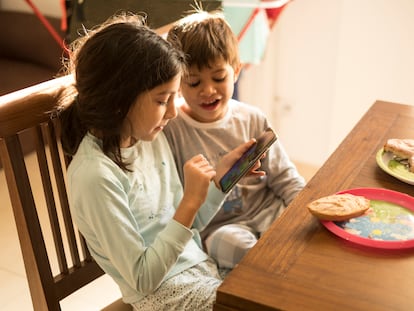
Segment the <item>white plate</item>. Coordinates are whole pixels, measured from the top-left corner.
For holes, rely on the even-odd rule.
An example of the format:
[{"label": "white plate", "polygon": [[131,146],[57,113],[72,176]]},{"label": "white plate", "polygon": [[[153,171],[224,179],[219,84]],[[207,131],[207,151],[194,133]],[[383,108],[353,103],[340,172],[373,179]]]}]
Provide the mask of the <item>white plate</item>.
[{"label": "white plate", "polygon": [[390,175],[404,182],[409,184],[414,185],[414,173],[410,172],[408,168],[403,164],[400,163],[394,159],[394,154],[390,152],[385,152],[382,147],[376,154],[376,161],[380,168]]}]

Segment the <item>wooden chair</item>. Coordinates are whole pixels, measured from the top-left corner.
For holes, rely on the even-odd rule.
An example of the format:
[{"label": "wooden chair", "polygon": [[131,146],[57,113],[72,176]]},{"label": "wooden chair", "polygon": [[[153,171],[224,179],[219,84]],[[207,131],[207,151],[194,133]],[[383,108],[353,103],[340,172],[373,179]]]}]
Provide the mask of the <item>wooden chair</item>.
[{"label": "wooden chair", "polygon": [[[57,95],[71,82],[71,76],[65,76],[5,95],[0,97],[0,154],[5,173],[19,238],[33,305],[35,311],[61,310],[60,301],[76,291],[104,274],[88,252],[84,241],[73,224],[69,209],[65,183],[66,163],[58,138],[54,116]],[[44,193],[44,200],[40,204],[35,198],[33,192],[33,182],[27,169],[19,136],[29,132],[32,137],[31,141],[34,143],[38,162],[36,169],[41,177],[40,183]],[[118,301],[114,305],[104,310],[132,310],[131,306]],[[51,234],[46,237],[48,230]]]}]

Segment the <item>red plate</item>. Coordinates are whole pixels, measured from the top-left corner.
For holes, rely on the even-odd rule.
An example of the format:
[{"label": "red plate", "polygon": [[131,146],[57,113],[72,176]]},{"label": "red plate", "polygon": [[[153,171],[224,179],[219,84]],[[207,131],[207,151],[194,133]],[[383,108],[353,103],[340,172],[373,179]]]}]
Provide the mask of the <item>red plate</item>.
[{"label": "red plate", "polygon": [[371,208],[367,214],[341,222],[321,221],[324,226],[330,231],[336,235],[348,241],[366,246],[385,249],[406,249],[414,247],[414,198],[406,194],[386,189],[376,188],[356,188],[338,192],[338,194],[343,193],[348,193],[365,197],[371,200]]}]

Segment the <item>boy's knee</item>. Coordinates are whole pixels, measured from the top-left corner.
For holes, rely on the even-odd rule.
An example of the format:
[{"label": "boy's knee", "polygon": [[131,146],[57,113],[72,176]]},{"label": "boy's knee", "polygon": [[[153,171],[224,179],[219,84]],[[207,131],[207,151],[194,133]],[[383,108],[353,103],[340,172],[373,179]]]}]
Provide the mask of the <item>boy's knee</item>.
[{"label": "boy's knee", "polygon": [[228,225],[221,227],[215,231],[207,238],[205,242],[208,254],[214,258],[218,263],[219,267],[233,268],[255,244],[257,242],[257,238],[251,230],[250,228],[242,225]]}]

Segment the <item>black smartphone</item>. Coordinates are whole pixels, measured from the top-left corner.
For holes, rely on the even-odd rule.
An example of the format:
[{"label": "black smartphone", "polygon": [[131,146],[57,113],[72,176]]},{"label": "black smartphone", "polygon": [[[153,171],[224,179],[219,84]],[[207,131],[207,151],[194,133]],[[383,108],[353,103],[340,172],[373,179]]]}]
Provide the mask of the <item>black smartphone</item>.
[{"label": "black smartphone", "polygon": [[239,180],[248,173],[253,166],[268,149],[277,139],[276,133],[270,128],[268,128],[257,138],[255,143],[240,157],[225,175],[221,178],[220,183],[221,188],[224,193],[228,193]]}]

